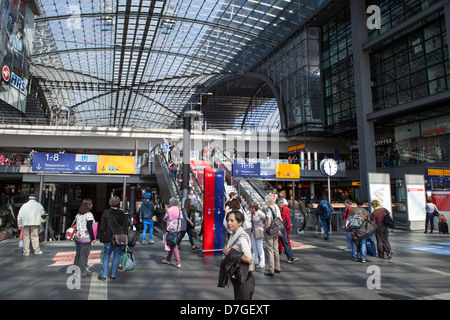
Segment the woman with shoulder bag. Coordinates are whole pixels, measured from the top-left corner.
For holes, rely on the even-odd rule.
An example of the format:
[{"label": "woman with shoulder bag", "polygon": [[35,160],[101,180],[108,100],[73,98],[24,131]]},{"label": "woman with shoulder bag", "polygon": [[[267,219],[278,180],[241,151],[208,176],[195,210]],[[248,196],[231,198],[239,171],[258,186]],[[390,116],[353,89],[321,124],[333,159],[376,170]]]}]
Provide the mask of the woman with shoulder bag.
[{"label": "woman with shoulder bag", "polygon": [[123,211],[119,209],[120,203],[120,198],[116,196],[110,197],[109,204],[110,208],[105,210],[102,215],[99,228],[99,236],[100,242],[104,244],[104,250],[103,255],[102,268],[99,275],[98,280],[105,281],[109,270],[109,262],[111,253],[115,252],[112,260],[110,273],[110,279],[116,279],[117,270],[119,265],[120,257],[122,250],[122,246],[115,244],[112,240],[114,234],[127,234],[127,220]]},{"label": "woman with shoulder bag", "polygon": [[188,235],[192,250],[194,251],[199,249],[194,243],[192,232],[192,229],[194,229],[195,225],[193,221],[193,214],[192,210],[191,199],[186,197],[185,201],[184,206],[182,213],[183,218],[181,222],[181,231],[178,237],[177,244],[178,248],[180,246],[181,242],[187,232]]},{"label": "woman with shoulder bag", "polygon": [[265,214],[259,209],[259,205],[255,202],[251,202],[249,205],[249,209],[252,215],[251,224],[252,222],[251,234],[251,238],[252,250],[255,254],[255,264],[257,268],[263,269],[265,266],[265,256],[263,247],[264,233],[264,229],[267,220]]},{"label": "woman with shoulder bag", "polygon": [[76,218],[77,231],[74,240],[76,244],[76,253],[74,261],[74,265],[77,265],[80,269],[80,276],[83,277],[87,276],[86,268],[87,268],[88,257],[90,253],[91,243],[95,243],[95,239],[93,227],[95,223],[95,219],[91,211],[93,204],[91,199],[83,199],[77,214]]},{"label": "woman with shoulder bag", "polygon": [[234,289],[234,296],[235,300],[251,300],[254,292],[255,284],[255,279],[251,270],[250,272],[250,266],[252,263],[252,255],[250,238],[241,225],[244,223],[245,217],[241,211],[229,211],[226,216],[228,230],[231,232],[231,236],[223,250],[224,255],[228,258],[234,255],[240,256],[238,263],[239,266],[231,277],[231,281]]},{"label": "woman with shoulder bag", "polygon": [[[171,259],[173,253],[175,255],[176,268],[181,268],[181,262],[177,242],[176,242],[179,234],[181,230],[181,221],[183,218],[181,211],[178,207],[178,200],[174,198],[169,198],[169,208],[166,213],[163,219],[166,224],[165,249],[168,253],[167,258],[161,261],[166,264],[171,264]],[[173,243],[170,242],[170,236],[175,238]]]},{"label": "woman with shoulder bag", "polygon": [[378,257],[384,259],[384,255],[386,254],[388,259],[392,259],[393,253],[388,237],[389,232],[387,227],[384,222],[384,218],[385,214],[390,214],[392,219],[392,214],[387,210],[381,206],[378,200],[373,200],[370,204],[374,211],[372,213],[370,217],[370,221],[375,222],[376,226],[375,236],[377,241],[377,251]]}]

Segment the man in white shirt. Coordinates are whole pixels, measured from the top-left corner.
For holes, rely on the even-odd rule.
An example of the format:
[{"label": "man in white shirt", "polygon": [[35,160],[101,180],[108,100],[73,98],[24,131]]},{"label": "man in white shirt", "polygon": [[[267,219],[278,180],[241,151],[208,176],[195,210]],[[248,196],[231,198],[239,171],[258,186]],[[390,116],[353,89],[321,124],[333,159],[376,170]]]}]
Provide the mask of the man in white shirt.
[{"label": "man in white shirt", "polygon": [[22,229],[23,249],[23,256],[29,256],[30,250],[30,239],[35,254],[42,254],[39,244],[39,229],[41,222],[41,218],[45,211],[43,207],[40,203],[36,201],[36,195],[29,195],[29,201],[24,204],[20,209],[17,219],[18,227]]}]

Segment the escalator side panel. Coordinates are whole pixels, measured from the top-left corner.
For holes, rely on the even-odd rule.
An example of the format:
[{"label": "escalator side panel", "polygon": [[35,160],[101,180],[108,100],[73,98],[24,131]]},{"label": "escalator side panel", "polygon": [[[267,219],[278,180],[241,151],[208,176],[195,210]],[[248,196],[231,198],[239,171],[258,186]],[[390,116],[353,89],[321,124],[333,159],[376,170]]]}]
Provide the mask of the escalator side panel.
[{"label": "escalator side panel", "polygon": [[154,160],[154,168],[157,181],[157,182],[159,186],[161,199],[163,203],[168,205],[169,203],[169,199],[172,197],[177,198],[177,197],[174,190],[172,190],[171,185],[167,178],[167,175],[165,175],[163,170],[165,169],[162,164],[162,160],[160,155],[155,155]]}]

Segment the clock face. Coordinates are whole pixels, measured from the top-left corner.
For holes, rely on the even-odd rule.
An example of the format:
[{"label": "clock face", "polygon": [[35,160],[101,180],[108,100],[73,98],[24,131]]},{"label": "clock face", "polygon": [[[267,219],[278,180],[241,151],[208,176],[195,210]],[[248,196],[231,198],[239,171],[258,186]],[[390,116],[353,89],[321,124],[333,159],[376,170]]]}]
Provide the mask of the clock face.
[{"label": "clock face", "polygon": [[323,171],[326,175],[330,176],[334,176],[337,172],[338,169],[336,161],[333,159],[327,159],[325,160],[324,160],[322,165]]}]

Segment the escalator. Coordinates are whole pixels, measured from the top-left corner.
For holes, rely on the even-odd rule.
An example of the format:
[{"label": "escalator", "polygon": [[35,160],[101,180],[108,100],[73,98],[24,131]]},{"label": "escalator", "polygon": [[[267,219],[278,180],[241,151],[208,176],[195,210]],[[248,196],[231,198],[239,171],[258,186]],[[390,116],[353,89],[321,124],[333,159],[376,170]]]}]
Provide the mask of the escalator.
[{"label": "escalator", "polygon": [[156,145],[152,151],[152,156],[153,160],[152,165],[152,169],[158,183],[160,191],[160,196],[163,203],[168,205],[170,197],[177,199],[180,204],[182,199],[181,192],[179,186],[177,182],[177,176],[173,174],[172,170],[170,168],[166,158],[159,153],[159,145]]}]

